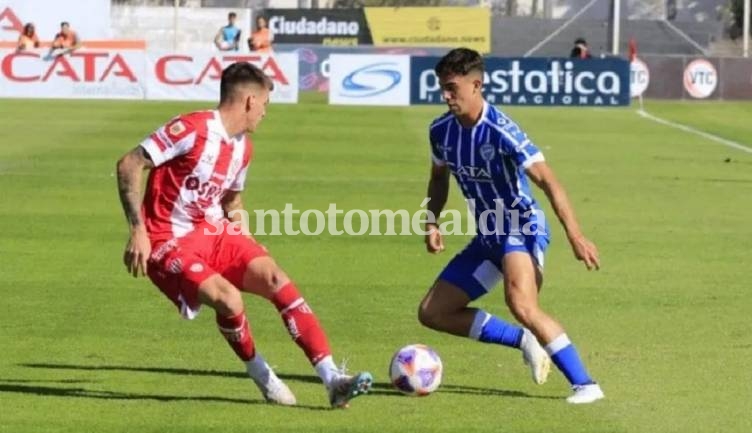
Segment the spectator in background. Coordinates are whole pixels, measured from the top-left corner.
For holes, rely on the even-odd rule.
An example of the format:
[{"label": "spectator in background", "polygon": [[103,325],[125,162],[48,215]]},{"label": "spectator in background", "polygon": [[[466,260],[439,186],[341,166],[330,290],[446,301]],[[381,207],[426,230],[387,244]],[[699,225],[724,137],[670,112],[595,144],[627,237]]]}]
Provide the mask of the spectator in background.
[{"label": "spectator in background", "polygon": [[237,51],[239,48],[239,43],[241,35],[241,31],[235,24],[236,18],[237,16],[235,12],[228,13],[228,24],[225,26],[220,28],[215,38],[215,44],[218,49],[222,51]]},{"label": "spectator in background", "polygon": [[263,53],[270,53],[271,49],[272,35],[268,27],[266,18],[263,16],[258,16],[256,19],[256,31],[252,32],[251,36],[248,40],[249,51]]},{"label": "spectator in background", "polygon": [[48,57],[65,55],[81,47],[81,44],[76,32],[71,29],[69,22],[61,22],[61,31],[57,34],[56,34],[49,52]]},{"label": "spectator in background", "polygon": [[35,30],[33,23],[27,23],[24,27],[18,41],[17,48],[18,51],[28,50],[40,47],[40,42]]},{"label": "spectator in background", "polygon": [[592,57],[586,41],[584,38],[579,38],[575,40],[575,45],[572,50],[570,54],[570,58],[589,59]]}]

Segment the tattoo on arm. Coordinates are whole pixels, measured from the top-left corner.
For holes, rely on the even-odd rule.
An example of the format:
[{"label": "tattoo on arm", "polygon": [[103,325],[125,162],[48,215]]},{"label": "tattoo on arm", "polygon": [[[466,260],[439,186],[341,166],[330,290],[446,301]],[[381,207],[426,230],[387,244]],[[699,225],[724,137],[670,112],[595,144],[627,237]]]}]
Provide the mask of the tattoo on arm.
[{"label": "tattoo on arm", "polygon": [[137,227],[142,223],[140,214],[141,202],[141,188],[142,172],[144,168],[151,168],[153,165],[147,154],[142,147],[137,147],[128,153],[118,161],[117,168],[118,188],[120,200],[127,220],[131,227]]}]

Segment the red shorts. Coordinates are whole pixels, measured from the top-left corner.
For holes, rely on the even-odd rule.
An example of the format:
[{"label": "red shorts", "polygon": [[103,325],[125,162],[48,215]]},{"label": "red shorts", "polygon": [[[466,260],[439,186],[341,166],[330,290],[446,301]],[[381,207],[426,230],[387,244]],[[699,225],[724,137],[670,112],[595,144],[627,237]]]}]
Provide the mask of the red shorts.
[{"label": "red shorts", "polygon": [[223,230],[221,234],[213,235],[204,234],[204,228],[214,233],[217,229],[209,223],[198,225],[193,231],[182,237],[153,243],[152,252],[148,264],[148,274],[153,283],[175,304],[186,319],[193,319],[198,312],[200,305],[198,298],[198,287],[205,279],[218,273],[238,288],[242,287],[243,277],[248,264],[255,258],[269,256],[264,246],[241,234],[229,234]]}]

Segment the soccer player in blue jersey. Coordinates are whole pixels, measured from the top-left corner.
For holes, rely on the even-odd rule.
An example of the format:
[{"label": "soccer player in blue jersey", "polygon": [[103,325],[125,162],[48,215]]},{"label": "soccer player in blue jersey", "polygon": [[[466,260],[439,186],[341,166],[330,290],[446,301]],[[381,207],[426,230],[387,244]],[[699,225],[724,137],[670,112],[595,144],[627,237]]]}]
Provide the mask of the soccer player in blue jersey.
[{"label": "soccer player in blue jersey", "polygon": [[[435,69],[449,111],[432,122],[429,132],[432,164],[428,188],[429,210],[438,217],[447,200],[450,174],[454,176],[465,197],[473,208],[478,228],[476,237],[450,261],[420,304],[419,319],[422,324],[432,329],[489,343],[519,348],[536,384],[544,384],[550,371],[551,359],[571,384],[574,393],[566,399],[570,403],[590,403],[605,397],[600,386],[591,378],[574,346],[560,324],[540,308],[538,301],[545,251],[549,243],[549,227],[537,202],[533,197],[528,178],[544,191],[565,231],[577,259],[583,261],[588,270],[600,268],[597,248],[582,233],[567,195],[540,151],[509,117],[484,100],[482,93],[484,66],[482,57],[472,49],[460,48],[451,51],[440,60]],[[484,295],[503,279],[506,303],[522,328],[468,304]],[[429,253],[439,253],[445,249],[437,221],[427,224],[426,246]]]}]

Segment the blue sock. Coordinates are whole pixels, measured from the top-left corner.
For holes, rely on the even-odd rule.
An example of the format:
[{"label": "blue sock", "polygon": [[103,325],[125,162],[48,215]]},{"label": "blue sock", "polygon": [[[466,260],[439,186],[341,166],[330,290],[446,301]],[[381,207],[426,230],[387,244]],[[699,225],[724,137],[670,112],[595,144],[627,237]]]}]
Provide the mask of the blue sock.
[{"label": "blue sock", "polygon": [[499,344],[515,348],[519,348],[523,333],[523,328],[504,321],[481,310],[478,310],[470,331],[469,337],[483,342]]},{"label": "blue sock", "polygon": [[545,348],[554,363],[572,385],[582,385],[594,383],[587,371],[576,349],[565,333],[551,341]]}]

